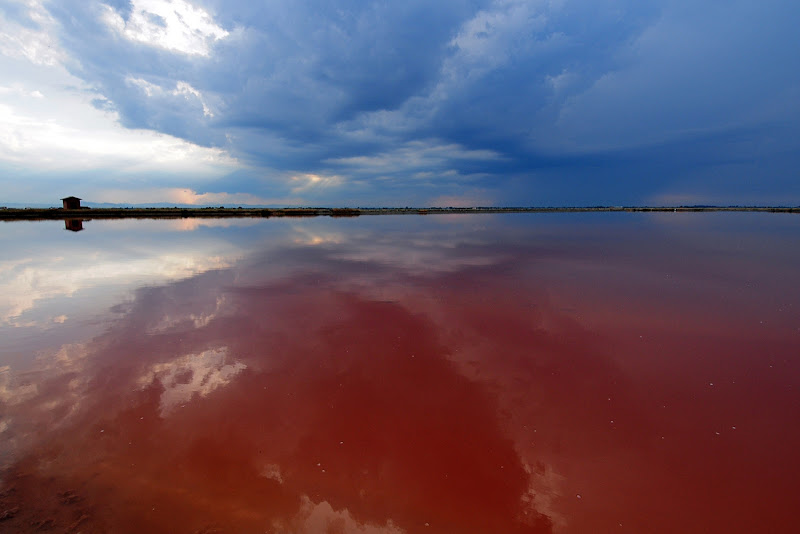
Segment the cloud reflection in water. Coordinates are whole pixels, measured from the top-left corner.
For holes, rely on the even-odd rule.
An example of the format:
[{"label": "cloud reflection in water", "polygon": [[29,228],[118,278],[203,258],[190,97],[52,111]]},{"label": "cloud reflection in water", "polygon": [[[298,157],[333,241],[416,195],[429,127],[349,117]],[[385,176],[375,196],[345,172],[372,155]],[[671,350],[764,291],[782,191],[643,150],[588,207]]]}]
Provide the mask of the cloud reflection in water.
[{"label": "cloud reflection in water", "polygon": [[[774,446],[777,425],[787,414],[769,411],[789,400],[785,387],[798,377],[796,362],[785,363],[780,377],[753,362],[747,343],[753,339],[779,363],[797,336],[778,315],[762,306],[782,293],[768,281],[796,276],[781,259],[756,271],[739,271],[730,261],[753,268],[750,258],[724,249],[725,268],[715,257],[672,259],[652,233],[613,224],[568,226],[563,220],[537,226],[478,216],[456,226],[407,219],[372,221],[304,221],[277,237],[261,240],[242,262],[166,284],[139,288],[102,334],[53,360],[27,382],[6,372],[2,434],[19,440],[4,480],[18,476],[17,495],[30,496],[48,479],[53,492],[77,491],[91,505],[87,526],[114,531],[243,531],[381,533],[412,532],[581,532],[590,528],[658,531],[651,518],[661,516],[663,533],[694,524],[700,531],[711,522],[735,532],[744,519],[720,512],[743,500],[772,511],[777,525],[787,507],[778,500],[762,501],[742,486],[781,488],[791,483],[790,471],[776,479],[768,458],[753,460],[750,451]],[[752,278],[762,283],[761,293],[730,293]],[[758,314],[774,326],[757,331],[743,329]],[[746,474],[728,469],[740,460],[763,466]],[[728,428],[724,449],[709,425]],[[44,500],[34,512],[62,519]],[[729,297],[750,307],[726,312]],[[638,309],[639,321],[613,323]],[[672,242],[690,249],[679,228]],[[783,436],[786,445],[799,442],[795,432]],[[702,508],[695,505],[698,491],[708,496]],[[704,329],[688,328],[710,314]],[[57,413],[61,424],[46,429]],[[714,284],[696,284],[713,274]],[[718,386],[708,392],[709,375]],[[693,352],[694,358],[668,356]]]}]

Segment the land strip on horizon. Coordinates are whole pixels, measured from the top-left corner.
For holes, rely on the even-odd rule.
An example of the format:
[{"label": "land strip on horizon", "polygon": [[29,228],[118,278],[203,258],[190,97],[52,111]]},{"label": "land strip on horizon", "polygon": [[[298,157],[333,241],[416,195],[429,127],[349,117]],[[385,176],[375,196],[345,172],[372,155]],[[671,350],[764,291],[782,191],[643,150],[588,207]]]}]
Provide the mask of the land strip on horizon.
[{"label": "land strip on horizon", "polygon": [[22,220],[95,219],[144,218],[152,219],[165,218],[219,218],[228,217],[249,218],[330,216],[335,217],[352,217],[366,215],[410,215],[498,213],[572,213],[595,212],[749,212],[800,213],[800,207],[723,206],[598,206],[596,207],[460,207],[396,208],[230,208],[223,207],[171,208],[97,208],[83,207],[79,209],[47,208],[0,208],[0,220],[9,221]]}]

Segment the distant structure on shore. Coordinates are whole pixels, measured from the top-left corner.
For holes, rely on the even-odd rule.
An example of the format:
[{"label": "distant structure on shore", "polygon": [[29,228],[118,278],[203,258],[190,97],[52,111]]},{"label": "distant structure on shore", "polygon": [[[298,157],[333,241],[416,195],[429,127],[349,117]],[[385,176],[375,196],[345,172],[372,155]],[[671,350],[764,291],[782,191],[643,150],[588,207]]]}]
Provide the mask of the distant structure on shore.
[{"label": "distant structure on shore", "polygon": [[81,207],[80,203],[81,199],[73,196],[69,196],[61,199],[62,201],[63,209],[80,209]]}]

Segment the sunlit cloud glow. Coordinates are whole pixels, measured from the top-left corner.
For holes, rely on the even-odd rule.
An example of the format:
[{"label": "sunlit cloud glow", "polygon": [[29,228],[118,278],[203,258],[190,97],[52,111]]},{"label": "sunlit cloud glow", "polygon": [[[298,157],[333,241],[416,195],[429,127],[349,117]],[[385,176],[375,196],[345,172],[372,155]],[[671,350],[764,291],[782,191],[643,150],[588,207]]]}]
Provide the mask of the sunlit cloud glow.
[{"label": "sunlit cloud glow", "polygon": [[136,204],[159,203],[201,206],[266,205],[284,202],[288,199],[278,198],[266,198],[247,193],[209,192],[199,193],[191,189],[181,188],[145,188],[141,189],[102,189],[93,194],[92,200],[98,202],[124,204]]},{"label": "sunlit cloud glow", "polygon": [[340,176],[332,175],[327,175],[307,173],[293,175],[290,179],[292,193],[296,194],[316,189],[335,187],[341,185],[343,180]]}]

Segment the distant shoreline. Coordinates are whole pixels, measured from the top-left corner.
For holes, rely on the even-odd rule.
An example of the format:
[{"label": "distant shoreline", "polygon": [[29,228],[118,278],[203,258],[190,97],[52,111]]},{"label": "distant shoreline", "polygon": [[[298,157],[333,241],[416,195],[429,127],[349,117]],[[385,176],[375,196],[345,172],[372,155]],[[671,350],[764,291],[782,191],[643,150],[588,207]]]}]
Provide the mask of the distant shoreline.
[{"label": "distant shoreline", "polygon": [[99,208],[64,209],[60,208],[0,208],[0,221],[80,219],[86,220],[99,219],[144,218],[151,219],[200,218],[229,218],[314,217],[322,216],[337,217],[350,217],[374,215],[420,215],[498,213],[574,213],[597,212],[747,212],[800,213],[800,207],[684,206],[663,207],[613,206],[602,207],[472,207],[468,208],[452,207],[408,208],[237,208],[215,207],[193,208]]}]

